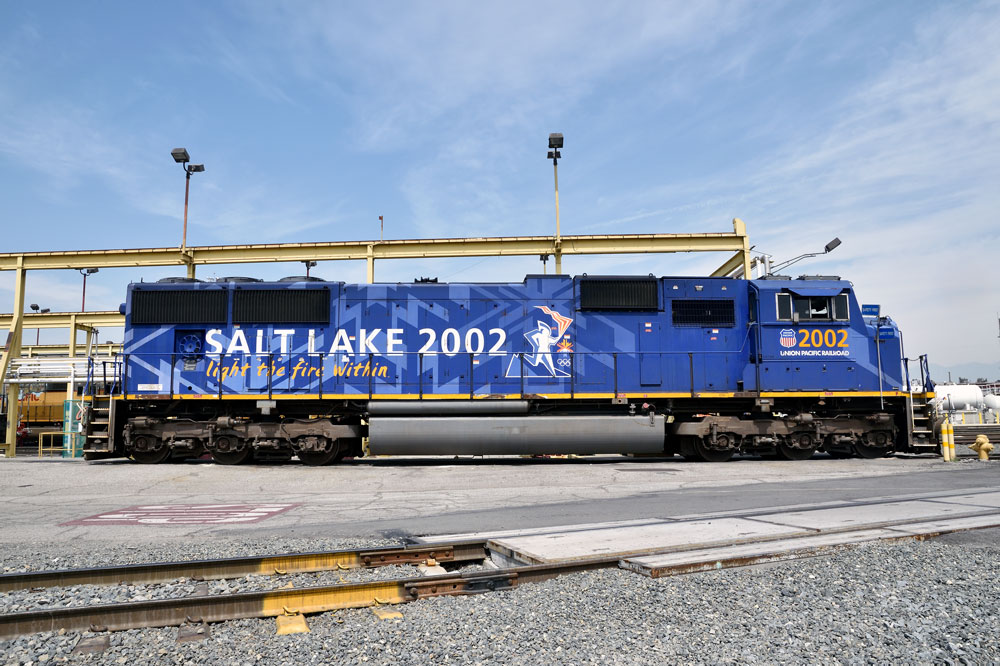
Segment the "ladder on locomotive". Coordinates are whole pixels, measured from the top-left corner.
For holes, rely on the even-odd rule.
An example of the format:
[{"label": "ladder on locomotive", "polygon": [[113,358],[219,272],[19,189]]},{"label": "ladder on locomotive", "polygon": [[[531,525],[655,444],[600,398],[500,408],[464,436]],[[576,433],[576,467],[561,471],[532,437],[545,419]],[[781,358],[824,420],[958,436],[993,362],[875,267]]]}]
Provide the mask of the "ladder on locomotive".
[{"label": "ladder on locomotive", "polygon": [[114,396],[121,388],[120,361],[101,360],[89,363],[87,381],[83,394],[90,398],[84,430],[85,434],[84,455],[113,452],[112,438],[115,431],[114,412]]},{"label": "ladder on locomotive", "polygon": [[927,393],[933,390],[929,374],[929,369],[926,355],[922,355],[917,358],[920,371],[920,378],[919,383],[911,382],[909,368],[910,359],[904,357],[904,367],[906,371],[906,385],[908,389],[906,401],[907,409],[907,440],[911,449],[919,451],[932,451],[937,449],[937,439],[934,428],[933,407],[927,397]]}]

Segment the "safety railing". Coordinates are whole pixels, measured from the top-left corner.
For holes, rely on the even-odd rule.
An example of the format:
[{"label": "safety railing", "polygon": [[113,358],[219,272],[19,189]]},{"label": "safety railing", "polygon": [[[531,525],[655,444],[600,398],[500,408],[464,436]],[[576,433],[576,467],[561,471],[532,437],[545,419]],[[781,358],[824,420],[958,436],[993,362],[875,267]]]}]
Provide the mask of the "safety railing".
[{"label": "safety railing", "polygon": [[650,391],[696,395],[704,392],[742,390],[744,379],[736,374],[746,363],[723,363],[725,357],[745,360],[745,350],[706,351],[696,351],[507,353],[441,352],[404,352],[352,354],[309,353],[213,354],[126,354],[122,357],[120,381],[128,394],[223,396],[248,393],[271,397],[277,394],[346,394],[377,399],[379,394],[447,394],[459,397],[526,395],[556,392],[575,396],[582,393],[639,393]]},{"label": "safety railing", "polygon": [[[58,455],[62,457],[77,457],[82,454],[83,448],[82,438],[73,433],[68,433],[61,431],[54,432],[43,432],[38,434],[38,457],[40,458],[46,455]],[[53,445],[45,446],[46,438],[54,439],[57,437],[64,439],[57,445]]]}]

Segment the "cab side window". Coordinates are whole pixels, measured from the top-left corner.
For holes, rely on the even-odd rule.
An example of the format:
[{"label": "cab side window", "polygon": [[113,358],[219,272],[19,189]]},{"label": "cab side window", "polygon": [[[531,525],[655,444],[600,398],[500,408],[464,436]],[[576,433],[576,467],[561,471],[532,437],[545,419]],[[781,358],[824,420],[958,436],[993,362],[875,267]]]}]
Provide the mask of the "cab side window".
[{"label": "cab side window", "polygon": [[846,321],[850,319],[848,294],[844,293],[832,297],[824,296],[800,296],[786,292],[776,294],[777,316],[778,321]]}]

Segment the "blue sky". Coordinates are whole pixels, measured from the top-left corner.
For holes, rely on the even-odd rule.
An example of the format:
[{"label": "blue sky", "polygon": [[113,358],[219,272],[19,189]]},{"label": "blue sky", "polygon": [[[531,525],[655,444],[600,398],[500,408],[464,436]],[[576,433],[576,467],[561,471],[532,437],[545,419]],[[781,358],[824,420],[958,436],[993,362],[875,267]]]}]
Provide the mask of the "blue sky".
[{"label": "blue sky", "polygon": [[[861,301],[878,303],[902,325],[909,355],[925,352],[946,366],[977,360],[998,368],[1000,292],[995,269],[1000,201],[1000,7],[996,2],[713,2],[295,3],[178,1],[169,3],[3,3],[0,10],[0,173],[3,186],[3,251],[162,246],[180,244],[184,176],[168,152],[183,145],[207,171],[192,178],[189,245],[377,238],[379,214],[386,218],[386,238],[542,234],[554,231],[551,163],[545,159],[547,134],[558,130],[567,136],[559,173],[562,229],[565,234],[729,231],[733,216],[746,220],[754,246],[779,260],[820,248],[835,235],[844,242],[833,254],[800,264],[801,272],[839,274],[854,281]],[[392,281],[433,274],[445,280],[517,280],[541,267],[536,257],[381,263],[376,279]],[[725,257],[700,254],[565,258],[564,270],[574,273],[706,274]],[[30,274],[27,299],[55,310],[78,308],[81,276],[65,271]],[[118,307],[127,281],[181,273],[167,269],[102,271],[88,282],[88,309]],[[300,264],[201,268],[199,276],[301,274]],[[323,278],[363,281],[363,263],[329,262],[313,270]],[[0,273],[0,298],[12,303],[12,276]]]}]

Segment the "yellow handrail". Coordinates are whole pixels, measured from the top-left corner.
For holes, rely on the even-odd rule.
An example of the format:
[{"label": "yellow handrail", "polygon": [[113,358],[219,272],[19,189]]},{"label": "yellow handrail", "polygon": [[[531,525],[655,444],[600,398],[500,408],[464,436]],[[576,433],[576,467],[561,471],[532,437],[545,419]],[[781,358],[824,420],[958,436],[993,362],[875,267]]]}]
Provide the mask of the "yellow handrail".
[{"label": "yellow handrail", "polygon": [[75,433],[55,432],[45,432],[38,435],[38,457],[42,458],[44,454],[55,455],[64,455],[67,449],[64,443],[61,443],[57,446],[51,445],[47,447],[44,445],[45,437],[71,437],[72,445],[71,457],[76,457],[82,447],[78,446],[79,443]]}]

